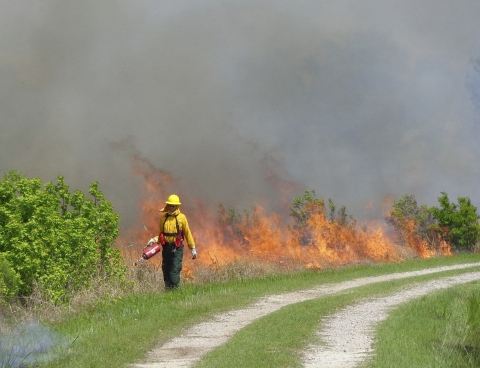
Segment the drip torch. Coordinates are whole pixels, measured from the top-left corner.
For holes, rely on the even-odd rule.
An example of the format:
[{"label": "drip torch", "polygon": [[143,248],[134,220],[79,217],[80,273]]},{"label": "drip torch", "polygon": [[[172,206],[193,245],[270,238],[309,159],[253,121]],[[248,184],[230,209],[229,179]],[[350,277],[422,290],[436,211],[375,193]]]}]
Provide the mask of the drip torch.
[{"label": "drip torch", "polygon": [[143,253],[140,259],[135,262],[134,261],[134,266],[135,266],[139,263],[149,259],[158,253],[162,251],[161,245],[157,243],[154,243],[154,244],[147,246],[143,248]]},{"label": "drip torch", "polygon": [[[147,260],[155,255],[160,252],[161,252],[162,248],[166,243],[165,239],[165,235],[163,232],[159,234],[158,243],[153,243],[152,245],[148,245],[144,247],[142,257],[138,261],[134,262],[134,267],[140,262]],[[178,249],[180,247],[184,238],[183,232],[181,230],[175,234],[175,245]]]}]

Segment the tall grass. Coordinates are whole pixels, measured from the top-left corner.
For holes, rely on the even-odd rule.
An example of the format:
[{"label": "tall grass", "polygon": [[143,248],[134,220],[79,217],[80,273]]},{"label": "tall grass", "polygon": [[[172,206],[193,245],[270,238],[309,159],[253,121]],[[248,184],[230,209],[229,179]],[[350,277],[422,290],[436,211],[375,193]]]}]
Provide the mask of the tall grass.
[{"label": "tall grass", "polygon": [[439,292],[420,298],[395,310],[386,321],[380,324],[378,332],[378,341],[376,345],[377,354],[368,366],[377,368],[388,367],[443,367],[468,368],[480,366],[480,281]]}]

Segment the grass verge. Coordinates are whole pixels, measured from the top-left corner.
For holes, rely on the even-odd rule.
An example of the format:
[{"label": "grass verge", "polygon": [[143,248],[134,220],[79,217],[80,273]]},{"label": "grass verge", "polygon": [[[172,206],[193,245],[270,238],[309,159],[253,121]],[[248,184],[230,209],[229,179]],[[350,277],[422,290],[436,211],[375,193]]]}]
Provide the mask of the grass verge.
[{"label": "grass verge", "polygon": [[[141,360],[147,352],[159,343],[179,334],[183,328],[207,319],[214,314],[234,308],[244,307],[263,295],[308,288],[321,284],[333,283],[361,277],[416,270],[459,263],[480,261],[480,255],[469,254],[452,257],[408,261],[399,263],[379,264],[355,266],[319,271],[307,271],[295,274],[266,276],[258,279],[233,280],[221,283],[201,284],[186,284],[178,291],[166,293],[161,292],[137,293],[115,298],[107,298],[90,306],[86,306],[74,313],[68,313],[54,322],[42,321],[49,324],[56,333],[68,342],[57,350],[58,358],[39,366],[42,367],[119,367]],[[362,295],[360,293],[378,292],[389,285],[387,283],[371,286],[372,291],[353,291],[333,299],[330,311]],[[326,299],[322,297],[321,301],[310,301],[296,307],[308,310],[322,307],[323,303]],[[289,306],[276,313],[285,313],[293,307],[291,314],[303,319],[306,314],[301,311],[293,311],[295,306]],[[299,333],[298,341],[305,343],[308,332]],[[266,336],[255,336],[252,341],[266,341]],[[318,306],[309,308],[308,303],[318,302]],[[266,350],[275,351],[279,349],[273,345]],[[264,327],[248,326],[266,332]],[[298,345],[292,344],[288,351],[292,351]],[[271,336],[286,330],[281,328]],[[307,322],[313,325],[318,325],[318,315],[315,323]],[[391,285],[398,285],[404,281],[397,281]],[[281,320],[290,320],[285,317]]]},{"label": "grass verge", "polygon": [[379,325],[378,340],[376,347],[377,353],[368,366],[378,368],[389,367],[445,367],[468,368],[480,366],[480,282],[476,282],[443,291],[436,292],[407,304],[392,312],[389,319]]},{"label": "grass verge", "polygon": [[[393,281],[351,289],[341,293],[287,306],[247,326],[221,347],[206,355],[198,367],[207,368],[232,368],[242,366],[251,368],[282,367],[302,367],[301,358],[301,351],[311,343],[322,344],[315,336],[315,332],[321,327],[321,319],[326,316],[355,303],[360,299],[385,295],[398,291],[401,287],[411,283],[431,280],[436,278],[456,275],[480,269],[480,266],[466,270],[457,270]],[[381,367],[399,367],[393,359],[390,364]],[[405,367],[424,367],[421,365],[405,365]]]}]

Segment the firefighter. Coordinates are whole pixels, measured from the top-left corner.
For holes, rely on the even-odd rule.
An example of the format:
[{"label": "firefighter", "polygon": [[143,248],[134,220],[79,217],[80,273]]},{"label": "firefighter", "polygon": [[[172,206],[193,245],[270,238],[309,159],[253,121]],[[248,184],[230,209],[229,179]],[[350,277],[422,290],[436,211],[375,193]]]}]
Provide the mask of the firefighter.
[{"label": "firefighter", "polygon": [[155,243],[162,245],[162,270],[166,289],[178,288],[180,283],[180,274],[182,267],[184,248],[183,240],[185,239],[192,255],[192,259],[196,259],[197,256],[195,244],[186,216],[180,212],[181,201],[177,195],[173,194],[168,197],[165,207],[158,212],[166,212],[160,217],[159,224],[159,235],[151,239],[147,245],[152,245]]}]

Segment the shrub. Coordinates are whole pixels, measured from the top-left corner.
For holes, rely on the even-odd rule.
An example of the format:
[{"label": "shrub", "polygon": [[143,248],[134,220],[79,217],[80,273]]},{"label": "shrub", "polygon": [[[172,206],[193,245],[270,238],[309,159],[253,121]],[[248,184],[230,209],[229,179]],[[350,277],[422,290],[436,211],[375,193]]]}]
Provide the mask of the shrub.
[{"label": "shrub", "polygon": [[430,227],[436,223],[429,208],[423,205],[419,207],[415,198],[414,195],[405,195],[398,201],[394,201],[392,210],[386,219],[388,223],[394,226],[397,231],[401,243],[405,245],[412,232],[421,239],[425,240],[429,245],[435,245],[436,240],[436,236],[430,231]]},{"label": "shrub", "polygon": [[472,205],[469,197],[458,197],[458,204],[451,203],[446,192],[441,192],[442,195],[438,198],[440,208],[433,207],[430,210],[438,224],[434,227],[450,244],[453,248],[465,250],[473,250],[475,246],[480,239],[480,226],[478,222],[480,217],[477,213],[477,208]]},{"label": "shrub", "polygon": [[5,257],[5,255],[0,253],[0,302],[4,301],[8,302],[18,294],[19,284],[20,279],[18,274],[14,271],[10,264]]},{"label": "shrub", "polygon": [[290,214],[293,218],[295,222],[294,229],[300,229],[306,227],[310,218],[315,214],[325,215],[325,204],[323,199],[317,198],[314,190],[306,190],[304,195],[294,198],[292,206],[290,208]]},{"label": "shrub", "polygon": [[0,183],[0,252],[19,276],[19,294],[28,296],[32,291],[33,285],[37,284],[43,291],[47,298],[57,303],[68,301],[75,291],[89,286],[94,276],[101,273],[110,277],[123,277],[125,269],[119,250],[112,246],[119,232],[118,227],[119,216],[113,211],[113,206],[105,199],[96,182],[90,185],[89,193],[94,199],[87,199],[79,189],[71,193],[62,176],[59,175],[57,184],[47,183],[42,190],[41,179],[28,179],[11,170]]},{"label": "shrub", "polygon": [[314,243],[315,231],[311,227],[310,220],[316,217],[327,221],[329,225],[337,225],[341,228],[349,227],[354,228],[356,224],[355,219],[347,214],[345,206],[342,206],[337,210],[335,203],[330,199],[328,199],[329,214],[327,218],[327,212],[325,202],[322,198],[317,198],[314,190],[306,190],[303,195],[293,199],[293,204],[290,208],[290,215],[294,220],[293,230],[298,234],[300,245],[308,245]]}]

